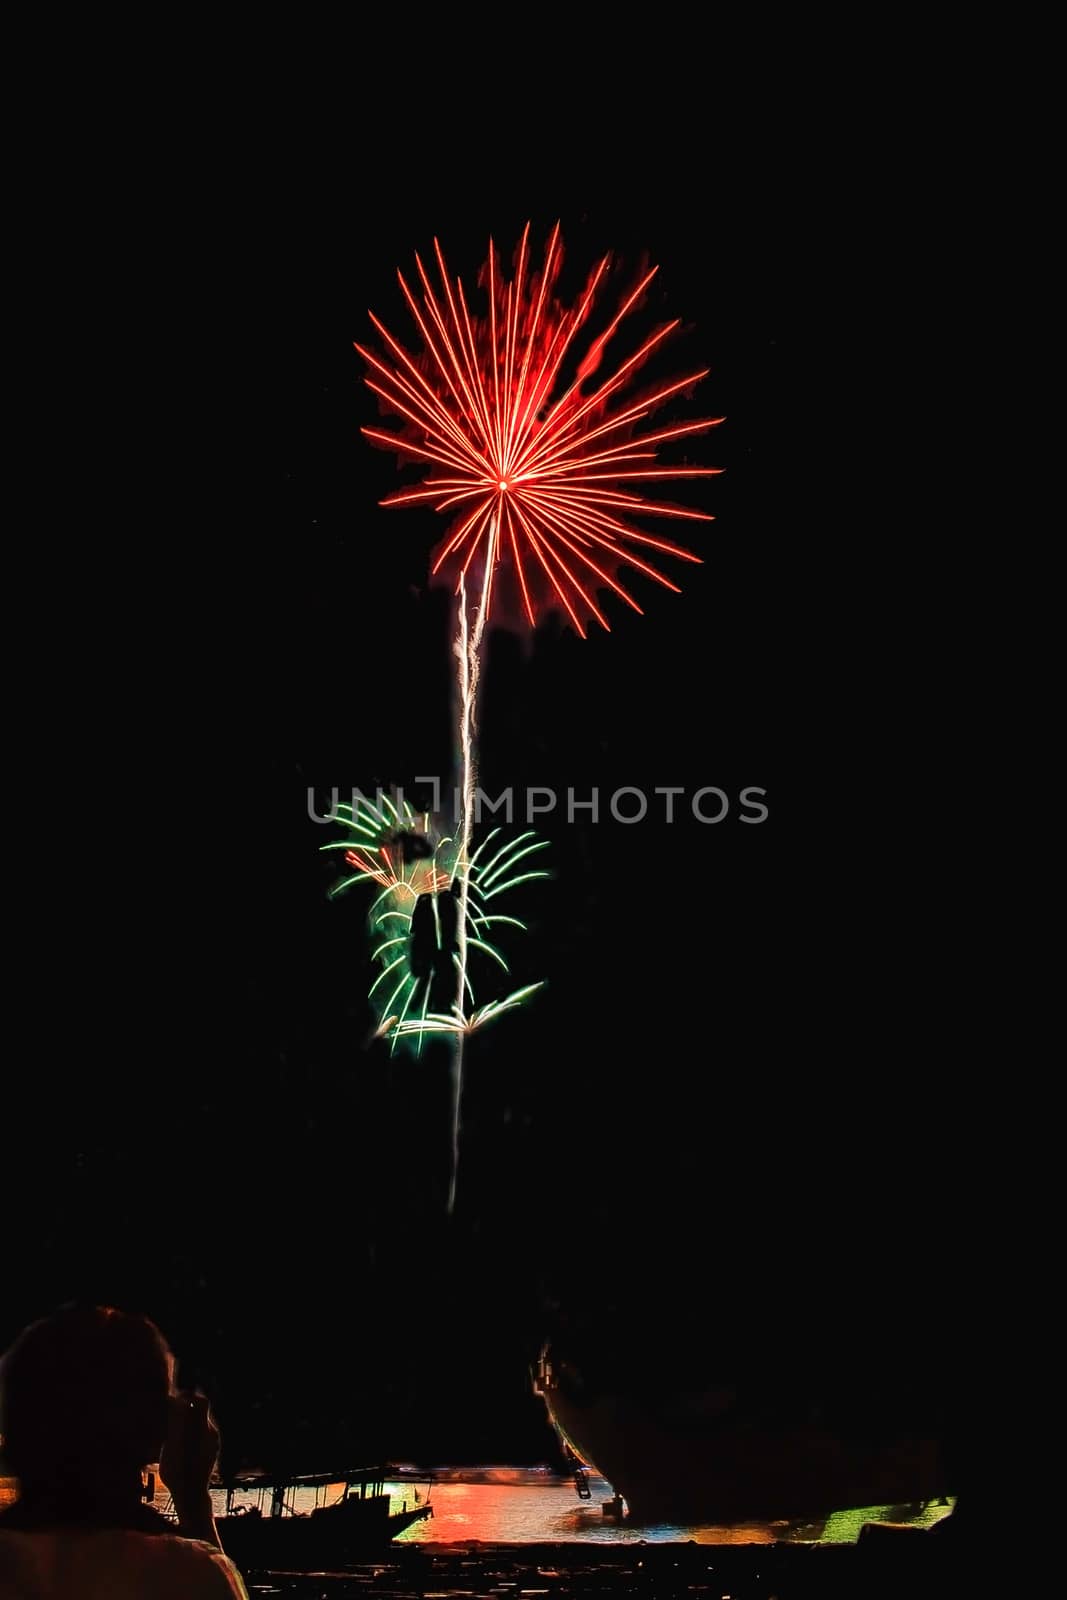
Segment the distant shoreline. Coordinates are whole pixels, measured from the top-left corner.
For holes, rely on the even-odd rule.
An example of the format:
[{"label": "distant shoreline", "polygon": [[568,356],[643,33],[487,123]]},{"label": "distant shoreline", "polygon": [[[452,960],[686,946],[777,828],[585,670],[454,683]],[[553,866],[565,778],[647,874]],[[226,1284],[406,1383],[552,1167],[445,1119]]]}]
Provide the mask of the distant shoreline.
[{"label": "distant shoreline", "polygon": [[[471,1466],[444,1466],[420,1467],[405,1463],[394,1463],[395,1476],[386,1477],[389,1482],[416,1481],[422,1483],[432,1479],[438,1482],[525,1488],[541,1486],[557,1488],[571,1483],[574,1475],[561,1475],[548,1467]],[[0,1477],[0,1506],[15,1500],[17,1493],[17,1479]],[[215,1485],[218,1490],[225,1486]]]},{"label": "distant shoreline", "polygon": [[548,1467],[468,1466],[411,1467],[406,1465],[398,1470],[405,1477],[432,1478],[439,1482],[482,1484],[505,1487],[509,1486],[524,1487],[546,1486],[559,1487],[573,1482],[573,1474],[561,1475]]}]

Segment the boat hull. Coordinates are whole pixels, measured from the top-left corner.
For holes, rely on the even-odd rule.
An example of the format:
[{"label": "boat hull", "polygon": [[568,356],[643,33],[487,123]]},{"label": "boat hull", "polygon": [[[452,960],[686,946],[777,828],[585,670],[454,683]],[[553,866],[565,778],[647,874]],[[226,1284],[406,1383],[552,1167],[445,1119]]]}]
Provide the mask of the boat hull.
[{"label": "boat hull", "polygon": [[432,1514],[432,1506],[424,1504],[385,1517],[348,1515],[342,1506],[306,1516],[294,1515],[263,1517],[252,1513],[219,1517],[215,1523],[223,1549],[240,1568],[290,1567],[296,1570],[359,1558],[384,1548],[402,1531]]}]

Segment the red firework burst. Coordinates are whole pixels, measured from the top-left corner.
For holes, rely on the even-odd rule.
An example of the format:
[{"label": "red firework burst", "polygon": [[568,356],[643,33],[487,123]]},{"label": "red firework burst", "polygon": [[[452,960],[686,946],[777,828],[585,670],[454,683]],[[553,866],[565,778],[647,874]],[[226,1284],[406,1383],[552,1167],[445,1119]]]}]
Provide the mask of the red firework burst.
[{"label": "red firework burst", "polygon": [[609,626],[590,592],[608,587],[638,612],[642,609],[613,574],[630,566],[677,593],[679,587],[635,552],[650,548],[695,563],[700,556],[631,525],[636,516],[712,521],[706,512],[650,501],[622,485],[715,475],[721,468],[653,464],[663,442],[707,430],[724,419],[711,417],[635,435],[635,429],[653,410],[705,377],[707,368],[627,399],[636,370],[679,324],[677,318],[648,336],[606,379],[590,383],[621,323],[639,302],[657,269],[648,270],[575,367],[574,339],[591,318],[609,266],[607,256],[594,269],[581,299],[568,308],[553,295],[562,259],[559,224],[552,230],[540,273],[528,267],[528,223],[517,251],[514,279],[505,283],[491,240],[483,279],[488,295],[488,318],[473,317],[461,281],[450,277],[439,243],[433,241],[441,288],[436,291],[416,254],[421,303],[398,271],[400,285],[423,342],[417,357],[410,355],[371,312],[371,320],[390,353],[385,360],[356,344],[373,373],[366,381],[388,409],[406,420],[401,435],[363,428],[369,439],[432,466],[420,486],[390,495],[383,506],[431,502],[439,512],[459,509],[431,569],[465,573],[477,553],[488,558],[487,589],[499,562],[513,567],[529,624],[536,627],[535,595],[558,599],[583,638],[583,615]]}]

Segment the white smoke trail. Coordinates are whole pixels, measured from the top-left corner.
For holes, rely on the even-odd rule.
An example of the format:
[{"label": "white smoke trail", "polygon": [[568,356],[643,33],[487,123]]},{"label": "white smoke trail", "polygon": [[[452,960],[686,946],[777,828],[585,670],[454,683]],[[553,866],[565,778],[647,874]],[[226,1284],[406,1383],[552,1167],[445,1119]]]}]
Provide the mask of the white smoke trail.
[{"label": "white smoke trail", "polygon": [[[467,1015],[467,926],[469,891],[470,847],[474,816],[476,712],[481,660],[481,648],[491,595],[499,518],[495,514],[490,521],[481,594],[472,631],[469,624],[466,588],[462,572],[459,581],[459,632],[453,648],[457,658],[460,702],[461,805],[458,860],[459,882],[457,977],[456,1011],[459,1022]],[[465,1031],[461,1028],[455,1035],[452,1075],[452,1157],[447,1211],[451,1214],[454,1209],[458,1177],[460,1121]]]}]

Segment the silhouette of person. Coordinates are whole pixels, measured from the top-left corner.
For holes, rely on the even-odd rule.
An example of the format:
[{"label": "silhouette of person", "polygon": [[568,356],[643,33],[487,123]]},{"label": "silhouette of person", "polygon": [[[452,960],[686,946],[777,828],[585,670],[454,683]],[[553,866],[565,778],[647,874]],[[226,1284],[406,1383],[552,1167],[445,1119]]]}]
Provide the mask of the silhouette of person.
[{"label": "silhouette of person", "polygon": [[[159,1330],[146,1318],[103,1307],[67,1308],[25,1329],[0,1364],[0,1427],[6,1460],[20,1483],[18,1500],[0,1515],[0,1600],[234,1600],[248,1600],[242,1578],[219,1546],[208,1489],[220,1439],[204,1396],[173,1391],[174,1360]],[[156,1461],[178,1514],[178,1528],[143,1503],[143,1469]]]}]

